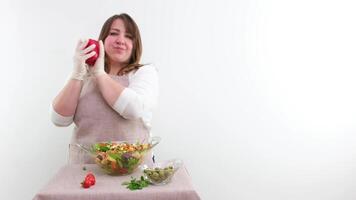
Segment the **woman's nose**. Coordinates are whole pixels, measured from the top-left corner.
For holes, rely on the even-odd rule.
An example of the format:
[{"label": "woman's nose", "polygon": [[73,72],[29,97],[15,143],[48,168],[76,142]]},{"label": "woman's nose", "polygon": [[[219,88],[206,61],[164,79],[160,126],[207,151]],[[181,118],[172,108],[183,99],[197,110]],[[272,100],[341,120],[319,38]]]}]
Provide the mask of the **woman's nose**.
[{"label": "woman's nose", "polygon": [[124,38],[122,36],[119,36],[118,38],[117,36],[116,43],[122,45],[124,44]]}]

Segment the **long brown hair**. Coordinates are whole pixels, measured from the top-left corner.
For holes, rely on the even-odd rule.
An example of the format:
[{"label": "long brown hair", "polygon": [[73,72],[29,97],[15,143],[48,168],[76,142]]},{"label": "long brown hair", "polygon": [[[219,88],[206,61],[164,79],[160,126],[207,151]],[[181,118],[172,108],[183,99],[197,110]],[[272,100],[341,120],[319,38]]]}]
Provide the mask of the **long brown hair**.
[{"label": "long brown hair", "polygon": [[[142,53],[142,43],[140,33],[138,27],[136,23],[128,14],[124,13],[123,13],[119,15],[114,15],[107,19],[105,23],[103,25],[100,33],[99,40],[101,40],[104,42],[108,35],[109,35],[112,24],[116,19],[120,19],[123,21],[125,28],[127,32],[128,33],[132,35],[133,47],[132,51],[131,56],[127,65],[120,69],[117,75],[122,75],[126,74],[143,66],[144,65],[139,63]],[[105,70],[108,74],[110,71],[110,67],[107,62],[107,58],[105,55]]]}]

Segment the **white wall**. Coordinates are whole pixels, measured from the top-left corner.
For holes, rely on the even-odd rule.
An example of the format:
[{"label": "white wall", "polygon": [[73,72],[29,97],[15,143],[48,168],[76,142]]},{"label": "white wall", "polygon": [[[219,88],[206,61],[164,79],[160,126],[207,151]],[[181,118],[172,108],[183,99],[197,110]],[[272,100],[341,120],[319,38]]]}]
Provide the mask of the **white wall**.
[{"label": "white wall", "polygon": [[351,200],[356,198],[356,165],[355,161],[356,103],[355,55],[356,51],[355,4],[352,0],[325,1],[317,0],[284,1],[280,0],[178,1],[153,0],[147,1],[61,1],[10,1],[2,1],[0,7],[1,19],[1,79],[0,125],[2,158],[0,189],[1,199],[31,199],[46,183],[66,161],[67,146],[72,128],[57,128],[49,122],[48,105],[60,89],[71,70],[73,52],[77,39],[81,37],[97,37],[103,22],[110,16],[116,13],[127,12],[137,21],[142,33],[144,48],[143,62],[154,62],[159,67],[160,81],[160,103],[153,120],[153,133],[163,138],[156,150],[158,159],[182,158],[190,171],[195,187],[203,199],[276,200],[314,200],[318,199]]}]

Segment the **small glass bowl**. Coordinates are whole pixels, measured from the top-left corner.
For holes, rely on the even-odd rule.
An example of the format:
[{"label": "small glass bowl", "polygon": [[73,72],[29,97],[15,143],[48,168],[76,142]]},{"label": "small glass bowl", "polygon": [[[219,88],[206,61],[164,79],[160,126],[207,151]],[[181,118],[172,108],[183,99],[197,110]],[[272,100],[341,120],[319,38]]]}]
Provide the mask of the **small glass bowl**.
[{"label": "small glass bowl", "polygon": [[161,162],[158,162],[150,164],[144,164],[139,167],[143,173],[143,176],[147,179],[154,185],[164,185],[170,182],[176,171],[181,167],[183,162],[181,160],[177,159],[172,159],[174,160],[169,160]]}]

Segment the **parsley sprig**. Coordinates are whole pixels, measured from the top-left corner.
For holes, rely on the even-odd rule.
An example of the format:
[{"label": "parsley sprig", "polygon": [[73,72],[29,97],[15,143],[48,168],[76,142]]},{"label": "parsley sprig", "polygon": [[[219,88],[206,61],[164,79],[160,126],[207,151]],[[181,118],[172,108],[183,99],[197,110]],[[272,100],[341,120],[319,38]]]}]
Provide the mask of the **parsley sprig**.
[{"label": "parsley sprig", "polygon": [[127,188],[131,190],[140,190],[144,188],[144,187],[148,187],[150,183],[149,181],[142,176],[141,176],[139,180],[138,180],[135,178],[131,176],[131,179],[128,183],[127,181],[122,183],[122,185],[126,185],[126,189]]}]

